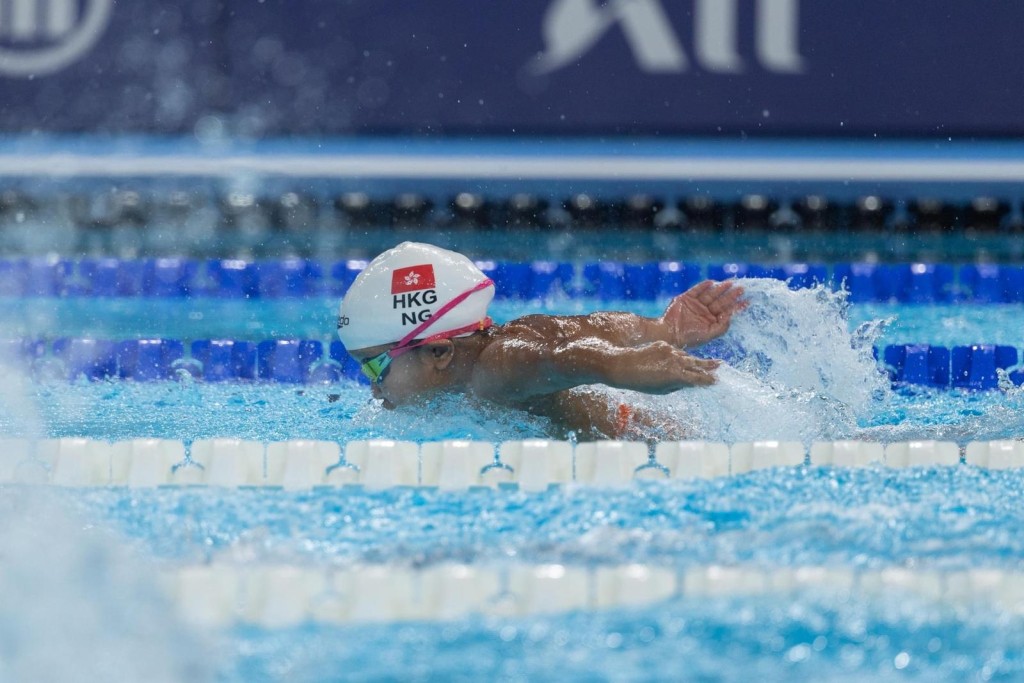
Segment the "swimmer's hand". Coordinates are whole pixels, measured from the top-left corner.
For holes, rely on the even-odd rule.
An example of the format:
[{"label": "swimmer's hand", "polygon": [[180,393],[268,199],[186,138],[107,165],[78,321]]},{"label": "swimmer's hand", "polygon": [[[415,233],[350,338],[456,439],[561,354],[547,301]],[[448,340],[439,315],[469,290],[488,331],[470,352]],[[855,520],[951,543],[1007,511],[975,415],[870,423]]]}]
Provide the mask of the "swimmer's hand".
[{"label": "swimmer's hand", "polygon": [[673,344],[680,348],[694,348],[719,337],[727,332],[733,315],[747,307],[747,302],[741,298],[745,290],[733,281],[719,282],[707,280],[676,296],[669,304],[659,322],[664,325]]},{"label": "swimmer's hand", "polygon": [[707,386],[716,383],[714,371],[720,364],[719,360],[697,358],[686,353],[665,342],[655,342],[639,348],[624,350],[609,369],[608,376],[602,380],[611,386],[654,394],[664,394],[688,387]]}]

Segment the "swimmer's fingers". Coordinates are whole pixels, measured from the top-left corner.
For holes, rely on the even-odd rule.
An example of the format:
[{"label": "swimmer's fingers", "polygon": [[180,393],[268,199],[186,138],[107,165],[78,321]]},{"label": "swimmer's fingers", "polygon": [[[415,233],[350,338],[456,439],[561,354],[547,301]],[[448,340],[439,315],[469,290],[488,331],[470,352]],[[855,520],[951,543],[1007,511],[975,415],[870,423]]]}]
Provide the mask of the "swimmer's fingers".
[{"label": "swimmer's fingers", "polygon": [[705,280],[692,287],[683,294],[695,297],[703,302],[703,298],[708,290],[712,288],[717,283],[712,280]]},{"label": "swimmer's fingers", "polygon": [[680,378],[685,386],[708,386],[712,385],[716,382],[717,378],[712,372],[704,370],[688,370],[683,372]]},{"label": "swimmer's fingers", "polygon": [[744,292],[742,287],[732,282],[724,282],[706,294],[709,300],[705,302],[712,313],[716,315],[730,314],[738,309]]},{"label": "swimmer's fingers", "polygon": [[717,369],[720,365],[721,361],[717,359],[707,359],[688,356],[688,362],[693,366],[705,370],[709,370],[709,371]]},{"label": "swimmer's fingers", "polygon": [[702,301],[709,304],[714,301],[730,295],[738,290],[740,294],[744,293],[741,285],[734,280],[728,280],[723,283],[712,283],[711,287],[701,293]]},{"label": "swimmer's fingers", "polygon": [[743,289],[737,285],[734,281],[718,282],[711,280],[705,280],[681,294],[676,296],[668,307],[667,312],[674,311],[679,315],[688,309],[691,314],[698,314],[703,311],[715,314],[715,307],[720,312],[728,307],[743,294]]},{"label": "swimmer's fingers", "polygon": [[684,368],[682,368],[682,375],[681,379],[691,386],[708,386],[714,384],[717,378],[714,372],[719,366],[721,362],[714,359],[701,359],[692,357],[688,357]]},{"label": "swimmer's fingers", "polygon": [[720,282],[705,280],[672,300],[661,318],[667,332],[667,337],[675,346],[683,348],[692,348],[706,343],[727,332],[733,314],[742,309],[746,305],[743,300],[744,290],[735,280]]}]

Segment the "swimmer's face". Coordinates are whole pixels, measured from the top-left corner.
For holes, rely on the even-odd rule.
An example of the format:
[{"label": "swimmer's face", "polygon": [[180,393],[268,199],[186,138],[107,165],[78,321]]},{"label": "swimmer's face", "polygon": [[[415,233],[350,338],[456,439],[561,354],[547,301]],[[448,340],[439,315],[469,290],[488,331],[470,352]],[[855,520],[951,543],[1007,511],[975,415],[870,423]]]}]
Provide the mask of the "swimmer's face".
[{"label": "swimmer's face", "polygon": [[[448,383],[448,377],[445,371],[454,354],[454,346],[448,339],[413,349],[391,359],[380,381],[371,381],[371,390],[375,398],[382,400],[385,408],[392,409],[398,406],[411,404],[423,399],[443,388]],[[389,344],[354,350],[350,355],[361,364],[365,364],[392,349],[395,345]]]}]

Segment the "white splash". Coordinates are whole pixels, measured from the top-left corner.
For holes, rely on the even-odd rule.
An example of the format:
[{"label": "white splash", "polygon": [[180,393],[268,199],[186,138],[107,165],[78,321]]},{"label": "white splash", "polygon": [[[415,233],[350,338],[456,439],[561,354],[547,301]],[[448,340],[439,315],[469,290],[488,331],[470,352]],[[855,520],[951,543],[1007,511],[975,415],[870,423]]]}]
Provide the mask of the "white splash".
[{"label": "white splash", "polygon": [[701,355],[722,358],[729,364],[719,367],[717,385],[681,391],[666,397],[652,397],[629,393],[628,400],[670,416],[686,437],[729,442],[756,440],[795,440],[807,443],[815,440],[851,438],[858,428],[858,418],[867,418],[889,394],[889,382],[872,356],[872,346],[881,333],[881,324],[868,324],[851,333],[848,329],[845,295],[822,288],[791,290],[784,283],[774,280],[750,279],[743,282],[749,307],[734,319],[729,334],[700,350]]},{"label": "white splash", "polygon": [[[155,582],[153,567],[132,555],[119,538],[94,526],[91,520],[76,519],[63,502],[68,492],[58,488],[0,484],[0,681],[66,682],[105,681],[116,683],[151,681],[156,683],[213,680],[212,660],[180,623]],[[0,388],[0,433],[31,439],[46,436],[29,381],[12,362],[1,367],[5,378]],[[31,454],[13,452],[8,442],[3,458],[30,458]]]},{"label": "white splash", "polygon": [[62,505],[59,490],[44,488],[10,488],[3,492],[0,517],[0,680],[61,682],[92,681],[164,683],[213,680],[210,653],[173,617],[174,611],[154,581],[152,569],[126,550],[120,540],[82,520],[75,519]]}]

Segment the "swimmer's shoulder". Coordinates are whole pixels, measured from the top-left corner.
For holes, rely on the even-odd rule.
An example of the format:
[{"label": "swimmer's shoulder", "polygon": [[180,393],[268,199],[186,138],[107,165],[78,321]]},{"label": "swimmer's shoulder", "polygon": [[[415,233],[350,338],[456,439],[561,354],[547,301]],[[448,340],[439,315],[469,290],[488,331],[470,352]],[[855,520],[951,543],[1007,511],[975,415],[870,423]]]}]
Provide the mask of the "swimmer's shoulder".
[{"label": "swimmer's shoulder", "polygon": [[480,360],[501,363],[513,361],[520,362],[540,354],[548,353],[573,337],[575,326],[573,317],[532,314],[492,327],[485,332],[487,340],[480,354]]},{"label": "swimmer's shoulder", "polygon": [[544,343],[550,336],[552,328],[544,319],[551,316],[535,315],[518,318],[503,324],[495,326],[486,331],[487,341],[482,354],[486,356],[502,355],[510,350]]},{"label": "swimmer's shoulder", "polygon": [[567,323],[572,319],[564,316],[556,316],[540,314],[530,314],[510,321],[499,327],[495,336],[497,340],[505,339],[516,340],[544,341],[559,337],[563,334]]},{"label": "swimmer's shoulder", "polygon": [[537,368],[536,361],[550,349],[552,337],[558,335],[547,319],[552,316],[532,315],[519,318],[488,330],[488,341],[476,358],[470,383],[474,394],[482,398],[504,404],[513,404],[525,397],[533,395],[533,371]]}]

